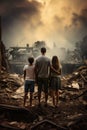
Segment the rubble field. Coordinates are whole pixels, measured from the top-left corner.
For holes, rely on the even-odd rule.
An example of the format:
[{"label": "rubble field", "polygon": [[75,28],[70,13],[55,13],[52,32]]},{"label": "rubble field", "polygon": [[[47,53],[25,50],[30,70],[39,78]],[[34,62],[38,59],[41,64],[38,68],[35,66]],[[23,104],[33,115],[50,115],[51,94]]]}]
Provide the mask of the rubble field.
[{"label": "rubble field", "polygon": [[23,99],[24,91],[23,86],[24,82],[23,77],[22,75],[15,74],[11,74],[7,72],[3,71],[1,71],[0,78],[0,130],[49,130],[83,130],[81,129],[87,130],[87,66],[82,66],[79,68],[71,74],[63,76],[62,77],[61,79],[62,83],[62,87],[60,91],[59,104],[59,106],[57,107],[53,107],[52,104],[52,99],[49,92],[48,102],[48,106],[46,107],[44,104],[44,95],[42,92],[41,105],[39,108],[38,103],[37,90],[37,86],[35,86],[35,90],[33,98],[33,106],[31,107],[29,107],[29,95],[27,101],[27,106],[25,109],[23,106]]}]

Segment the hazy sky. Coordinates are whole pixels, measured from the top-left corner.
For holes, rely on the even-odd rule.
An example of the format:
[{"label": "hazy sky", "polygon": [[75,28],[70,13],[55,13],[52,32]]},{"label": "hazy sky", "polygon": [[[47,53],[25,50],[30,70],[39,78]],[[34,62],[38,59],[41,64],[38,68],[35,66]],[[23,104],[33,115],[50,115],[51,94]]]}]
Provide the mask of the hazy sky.
[{"label": "hazy sky", "polygon": [[0,0],[0,14],[2,17],[2,32],[3,36],[2,39],[5,45],[9,47],[9,46],[18,45],[24,46],[28,43],[31,45],[38,40],[43,41],[41,40],[46,41],[46,42],[48,46],[52,46],[53,44],[54,43],[58,45],[60,47],[73,47],[74,43],[80,40],[86,35],[87,35],[87,0]]}]

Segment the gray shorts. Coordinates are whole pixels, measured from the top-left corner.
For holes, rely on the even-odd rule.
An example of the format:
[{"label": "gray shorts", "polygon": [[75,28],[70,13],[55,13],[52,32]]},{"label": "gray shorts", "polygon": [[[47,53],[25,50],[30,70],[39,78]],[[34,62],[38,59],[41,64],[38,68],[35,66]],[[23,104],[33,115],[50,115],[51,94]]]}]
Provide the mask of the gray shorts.
[{"label": "gray shorts", "polygon": [[48,93],[48,78],[38,78],[38,91],[40,94],[42,90],[46,93]]}]

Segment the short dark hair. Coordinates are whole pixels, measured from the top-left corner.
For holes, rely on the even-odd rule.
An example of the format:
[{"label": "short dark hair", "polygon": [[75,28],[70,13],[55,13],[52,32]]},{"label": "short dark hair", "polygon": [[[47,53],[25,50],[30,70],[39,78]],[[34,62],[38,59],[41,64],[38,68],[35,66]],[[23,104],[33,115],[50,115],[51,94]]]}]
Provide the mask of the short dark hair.
[{"label": "short dark hair", "polygon": [[46,48],[44,47],[41,48],[41,53],[45,53],[46,52]]},{"label": "short dark hair", "polygon": [[34,58],[33,57],[29,57],[28,60],[28,61],[32,66],[33,61],[34,63]]}]

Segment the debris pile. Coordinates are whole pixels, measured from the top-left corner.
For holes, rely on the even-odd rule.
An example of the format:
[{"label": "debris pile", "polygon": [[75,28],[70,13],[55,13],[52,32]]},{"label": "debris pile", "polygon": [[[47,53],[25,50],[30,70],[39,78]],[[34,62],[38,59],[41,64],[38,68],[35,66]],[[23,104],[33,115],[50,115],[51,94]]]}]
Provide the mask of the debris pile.
[{"label": "debris pile", "polygon": [[69,87],[78,89],[82,89],[85,88],[85,87],[87,83],[87,66],[82,66],[80,67],[76,70],[76,71],[69,75],[66,75],[66,76],[62,78],[63,82],[64,82],[63,87]]},{"label": "debris pile", "polygon": [[67,75],[63,77],[62,78],[62,89],[70,91],[73,91],[75,95],[73,96],[77,96],[72,98],[77,98],[83,95],[86,97],[86,101],[87,99],[87,65],[84,66],[79,67],[76,71],[75,71],[71,74]]},{"label": "debris pile", "polygon": [[[0,125],[0,129],[11,130],[17,129],[18,130],[42,130],[47,129],[52,130],[52,129],[56,130],[58,129],[65,130],[63,129],[70,130],[82,130],[83,127],[85,130],[87,129],[87,87],[86,83],[87,85],[86,79],[87,81],[87,66],[81,66],[81,67],[76,70],[76,71],[69,75],[62,77],[62,89],[60,90],[59,105],[59,106],[55,108],[55,107],[52,106],[52,99],[50,95],[49,94],[48,101],[48,105],[46,108],[44,105],[44,95],[42,95],[41,104],[40,108],[38,105],[38,97],[36,89],[33,98],[33,106],[31,107],[23,108],[22,103],[23,105],[23,85],[24,81],[22,76],[20,75],[14,74],[10,74],[4,71],[1,71],[0,80]],[[29,103],[28,101],[29,99],[26,101]],[[27,115],[26,113],[27,111]]]},{"label": "debris pile", "polygon": [[14,103],[12,99],[11,98],[13,97],[11,97],[14,92],[20,87],[23,85],[23,77],[21,75],[15,74],[11,74],[7,72],[2,70],[0,76],[0,103],[12,104],[12,101]]}]

